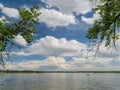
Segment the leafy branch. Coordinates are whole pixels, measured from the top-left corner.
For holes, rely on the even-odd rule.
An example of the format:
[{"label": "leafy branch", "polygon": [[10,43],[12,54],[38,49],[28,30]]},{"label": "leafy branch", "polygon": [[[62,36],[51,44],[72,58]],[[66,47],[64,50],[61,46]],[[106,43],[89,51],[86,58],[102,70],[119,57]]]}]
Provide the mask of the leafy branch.
[{"label": "leafy branch", "polygon": [[3,56],[3,54],[5,51],[7,56],[9,59],[9,52],[12,47],[15,46],[19,48],[21,47],[15,43],[14,42],[13,40],[18,34],[22,36],[27,42],[28,43],[32,42],[34,40],[33,33],[36,33],[37,28],[36,30],[35,25],[39,23],[39,15],[42,14],[38,11],[39,7],[38,6],[34,6],[29,9],[24,8],[20,8],[18,9],[20,17],[19,20],[18,20],[15,22],[6,23],[7,21],[7,19],[2,19],[0,22],[0,64],[4,66],[5,64]]}]

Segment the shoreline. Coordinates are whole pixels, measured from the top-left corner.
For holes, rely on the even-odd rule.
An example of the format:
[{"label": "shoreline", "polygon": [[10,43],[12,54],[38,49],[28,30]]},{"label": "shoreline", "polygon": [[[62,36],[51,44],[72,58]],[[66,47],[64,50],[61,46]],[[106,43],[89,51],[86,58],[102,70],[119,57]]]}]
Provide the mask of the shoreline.
[{"label": "shoreline", "polygon": [[26,70],[0,70],[0,73],[120,73],[120,71],[40,71]]}]

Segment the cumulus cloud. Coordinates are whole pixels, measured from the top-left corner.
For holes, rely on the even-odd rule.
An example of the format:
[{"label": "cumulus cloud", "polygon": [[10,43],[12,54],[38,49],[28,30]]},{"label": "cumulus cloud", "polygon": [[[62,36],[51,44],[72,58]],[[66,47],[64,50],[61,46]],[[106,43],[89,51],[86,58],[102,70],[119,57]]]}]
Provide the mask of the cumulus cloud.
[{"label": "cumulus cloud", "polygon": [[49,57],[45,59],[40,61],[41,60],[37,60],[31,61],[33,60],[26,61],[15,63],[11,64],[13,63],[7,63],[6,68],[11,69],[20,69],[33,70],[37,70],[35,69],[40,70],[52,70],[65,69],[66,68],[68,64],[66,64],[66,62],[64,58],[59,57],[55,57],[51,56],[53,57]]},{"label": "cumulus cloud", "polygon": [[75,24],[76,22],[75,17],[72,15],[70,15],[64,14],[60,12],[53,9],[43,9],[45,8],[41,9],[40,11],[42,14],[40,16],[40,22],[42,22],[46,23],[48,27],[53,27],[62,26],[66,26],[70,24]]},{"label": "cumulus cloud", "polygon": [[71,40],[69,41],[64,38],[58,39],[54,37],[50,36],[46,36],[45,38],[41,38],[41,39],[34,43],[29,47],[28,46],[27,52],[31,52],[31,54],[40,55],[51,56],[49,55],[54,56],[75,56],[81,53],[88,48],[87,47],[87,46],[83,44],[78,42],[79,41],[73,40]]},{"label": "cumulus cloud", "polygon": [[[45,59],[36,60],[36,58],[33,60],[26,60],[26,59],[23,61],[11,64],[12,63],[10,63],[6,65],[8,69],[18,69],[35,70],[119,70],[120,68],[120,53],[115,50],[115,48],[108,48],[104,46],[104,43],[100,45],[99,54],[95,57],[94,58],[95,53],[94,49],[91,51],[90,51],[88,46],[85,44],[80,43],[75,40],[71,40],[69,41],[64,38],[58,39],[54,37],[50,36],[46,36],[48,37],[42,38],[27,48],[27,50],[19,52],[19,54],[15,53],[13,54],[22,55],[22,58],[25,54],[25,57],[31,55],[41,55],[46,56]],[[117,40],[118,47],[119,45],[120,40],[118,42]]]},{"label": "cumulus cloud", "polygon": [[[92,8],[94,8],[98,5],[100,4],[99,0],[94,1],[88,0],[66,0],[62,1],[58,0],[42,0],[42,2],[46,3],[46,7],[48,8],[52,7],[56,7],[60,10],[58,11],[64,13],[62,14],[73,15],[71,14],[76,13],[78,15],[82,14],[83,15],[87,14],[88,12],[92,12]],[[88,24],[93,24],[95,20],[99,19],[100,17],[101,16],[97,13],[96,12],[93,16],[93,17],[88,18],[84,16],[81,17],[81,21],[82,21]],[[66,5],[67,4],[69,5]]]},{"label": "cumulus cloud", "polygon": [[0,3],[0,9],[4,8],[4,5]]},{"label": "cumulus cloud", "polygon": [[78,14],[85,14],[91,11],[93,6],[90,0],[66,0],[62,1],[58,0],[42,0],[42,2],[43,2],[50,6],[55,6],[62,12],[68,14],[72,14],[70,13],[76,12]]},{"label": "cumulus cloud", "polygon": [[11,18],[18,18],[19,17],[19,13],[17,9],[8,7],[6,7],[2,4],[0,2],[0,9],[2,12],[3,13],[7,16]]},{"label": "cumulus cloud", "polygon": [[93,24],[95,20],[101,19],[100,18],[100,16],[98,12],[97,11],[94,15],[93,13],[93,17],[89,18],[87,18],[84,16],[81,17],[81,21],[82,21],[88,24]]},{"label": "cumulus cloud", "polygon": [[18,33],[17,37],[16,35],[13,41],[18,44],[22,46],[26,46],[27,44],[26,40],[20,35]]},{"label": "cumulus cloud", "polygon": [[[79,71],[86,70],[119,70],[120,68],[120,59],[115,60],[114,58],[95,58],[97,59],[89,58],[90,59],[84,58],[74,58],[70,61],[67,60],[61,57],[56,57],[52,56],[42,60],[27,60],[22,62],[12,63],[7,63],[6,65],[6,69],[11,69],[15,70],[13,69],[22,70],[38,70],[42,71],[43,70],[48,70],[46,71],[51,70],[51,71],[58,70],[64,71],[67,70]],[[118,58],[120,58],[119,56]]]},{"label": "cumulus cloud", "polygon": [[1,18],[0,16],[0,21],[7,18],[4,17],[6,16],[2,16]]}]

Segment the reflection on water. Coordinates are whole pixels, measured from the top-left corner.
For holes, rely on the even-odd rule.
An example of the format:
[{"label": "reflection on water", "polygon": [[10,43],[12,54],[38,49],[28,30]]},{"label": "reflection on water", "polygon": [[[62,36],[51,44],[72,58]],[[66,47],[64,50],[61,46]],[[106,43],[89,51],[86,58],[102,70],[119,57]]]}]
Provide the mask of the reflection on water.
[{"label": "reflection on water", "polygon": [[39,74],[8,74],[0,75],[0,90],[120,90],[120,74],[92,74],[88,75],[81,73],[41,73]]}]

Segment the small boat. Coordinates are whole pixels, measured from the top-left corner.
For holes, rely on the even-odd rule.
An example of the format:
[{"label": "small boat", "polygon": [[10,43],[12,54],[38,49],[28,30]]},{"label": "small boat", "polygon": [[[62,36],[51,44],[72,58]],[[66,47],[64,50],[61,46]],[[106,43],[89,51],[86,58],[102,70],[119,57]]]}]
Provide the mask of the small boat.
[{"label": "small boat", "polygon": [[88,76],[91,74],[86,74]]}]

